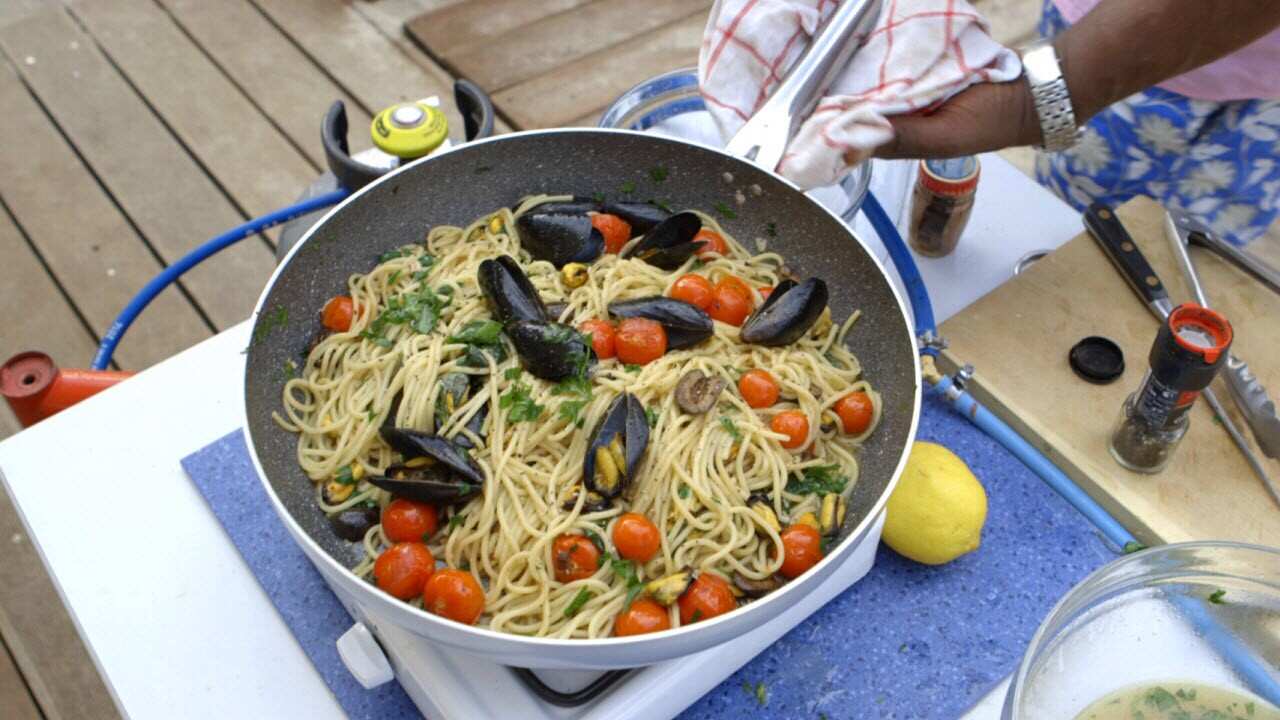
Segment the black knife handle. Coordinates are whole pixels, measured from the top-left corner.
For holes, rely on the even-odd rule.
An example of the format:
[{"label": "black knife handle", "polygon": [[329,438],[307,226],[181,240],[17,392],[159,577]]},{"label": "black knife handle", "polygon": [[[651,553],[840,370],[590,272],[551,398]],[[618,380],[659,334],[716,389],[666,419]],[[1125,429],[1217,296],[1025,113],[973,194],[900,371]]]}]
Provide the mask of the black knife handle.
[{"label": "black knife handle", "polygon": [[1134,290],[1150,307],[1168,300],[1168,295],[1161,281],[1111,207],[1097,201],[1084,212],[1084,224],[1101,248]]}]

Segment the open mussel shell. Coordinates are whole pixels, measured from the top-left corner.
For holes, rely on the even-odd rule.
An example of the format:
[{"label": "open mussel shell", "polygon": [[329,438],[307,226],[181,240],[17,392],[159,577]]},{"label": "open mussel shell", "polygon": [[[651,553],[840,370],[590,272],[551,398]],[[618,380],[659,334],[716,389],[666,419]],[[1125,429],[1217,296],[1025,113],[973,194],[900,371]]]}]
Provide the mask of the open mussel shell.
[{"label": "open mussel shell", "polygon": [[547,201],[531,207],[527,212],[549,214],[561,214],[584,215],[590,212],[600,210],[602,203],[592,198],[581,196],[574,196],[569,200],[557,200]]},{"label": "open mussel shell", "polygon": [[454,504],[464,502],[479,494],[483,488],[482,484],[469,481],[452,472],[440,462],[414,467],[404,464],[394,465],[387,468],[384,475],[367,477],[370,483],[399,497],[434,504]]},{"label": "open mussel shell", "polygon": [[426,457],[438,462],[423,467],[431,467],[441,463],[460,480],[479,486],[483,486],[485,478],[483,471],[471,458],[465,450],[449,439],[420,431],[400,428],[384,427],[380,431],[383,438],[391,447],[405,458],[406,462],[415,458]]},{"label": "open mussel shell", "polygon": [[644,407],[636,397],[629,393],[625,393],[614,400],[591,437],[584,460],[583,482],[587,489],[605,498],[613,498],[621,494],[634,475],[648,443],[649,429]]},{"label": "open mussel shell", "polygon": [[620,202],[605,202],[600,209],[601,212],[616,215],[628,223],[631,227],[631,237],[635,237],[649,232],[658,225],[672,216],[672,213],[653,204],[645,202],[622,201]]},{"label": "open mussel shell", "polygon": [[589,345],[584,340],[583,336],[571,327],[560,323],[520,320],[507,325],[506,332],[522,362],[523,367],[535,376],[548,381],[558,381],[570,376],[577,370],[583,357],[594,358]]},{"label": "open mussel shell", "polygon": [[704,243],[693,240],[702,227],[701,219],[695,213],[683,212],[670,216],[659,223],[626,253],[624,257],[640,259],[664,270],[674,270],[686,261]]},{"label": "open mussel shell", "polygon": [[516,221],[522,246],[536,259],[551,262],[557,269],[570,262],[589,264],[602,254],[604,247],[604,237],[593,225],[588,214],[552,213],[535,210],[521,215]]},{"label": "open mussel shell", "polygon": [[[486,403],[473,415],[464,426],[466,430],[483,439],[482,430],[485,421],[487,417],[489,405]],[[475,445],[468,435],[458,432],[452,439],[455,444],[462,448],[469,450],[474,449]]]},{"label": "open mussel shell", "polygon": [[359,505],[342,511],[334,515],[329,516],[328,520],[336,535],[345,540],[352,541],[361,541],[372,526],[380,521],[380,512],[378,508]]},{"label": "open mussel shell", "polygon": [[685,348],[695,345],[710,337],[714,330],[713,321],[707,313],[694,305],[672,298],[655,296],[611,303],[608,307],[609,313],[621,318],[642,317],[656,321],[661,324],[666,332],[669,350]]},{"label": "open mussel shell", "polygon": [[527,276],[512,257],[504,255],[494,259],[485,259],[478,269],[478,284],[490,305],[497,320],[504,322],[519,320],[543,321],[548,319],[548,311],[537,291]]},{"label": "open mussel shell", "polygon": [[740,337],[743,342],[768,346],[778,346],[790,344],[801,338],[817,321],[827,306],[829,294],[825,281],[817,278],[810,278],[797,285],[788,281],[779,284],[770,295],[766,302],[745,321],[741,328]]}]

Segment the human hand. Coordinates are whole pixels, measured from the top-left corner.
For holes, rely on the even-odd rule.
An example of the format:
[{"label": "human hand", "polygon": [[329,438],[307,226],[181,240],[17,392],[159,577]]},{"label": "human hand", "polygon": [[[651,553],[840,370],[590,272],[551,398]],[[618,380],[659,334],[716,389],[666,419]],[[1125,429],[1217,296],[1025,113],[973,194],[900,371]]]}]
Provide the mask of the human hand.
[{"label": "human hand", "polygon": [[1014,146],[1037,144],[1043,140],[1033,100],[1025,80],[1020,77],[1010,82],[977,84],[959,93],[932,111],[889,117],[896,137],[875,150],[874,156],[888,159],[909,158],[944,158],[968,155]]}]

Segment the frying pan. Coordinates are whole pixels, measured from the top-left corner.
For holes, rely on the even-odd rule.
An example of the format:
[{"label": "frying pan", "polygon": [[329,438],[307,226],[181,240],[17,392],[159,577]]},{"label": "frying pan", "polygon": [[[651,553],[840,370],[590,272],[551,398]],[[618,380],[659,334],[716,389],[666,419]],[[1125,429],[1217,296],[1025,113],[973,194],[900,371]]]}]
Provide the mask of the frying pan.
[{"label": "frying pan", "polygon": [[[622,130],[565,129],[515,133],[470,143],[408,165],[363,188],[327,214],[281,262],[258,302],[253,340],[247,351],[244,403],[246,440],[267,494],[289,532],[355,616],[374,631],[389,622],[425,639],[507,665],[540,668],[610,669],[645,665],[701,651],[761,626],[821,584],[867,536],[898,478],[917,425],[921,387],[915,342],[905,307],[878,260],[844,223],[789,182],[755,164],[717,148]],[[846,339],[883,401],[883,420],[860,451],[861,470],[838,542],[816,567],[772,594],[716,618],[654,635],[590,640],[531,638],[466,626],[424,612],[387,595],[348,571],[364,556],[360,545],[338,539],[315,502],[313,486],[296,463],[296,436],[280,429],[270,416],[280,408],[286,362],[298,362],[318,325],[318,311],[329,298],[344,291],[348,274],[373,268],[381,252],[424,240],[427,228],[442,224],[462,225],[533,192],[618,196],[621,187],[635,183],[635,197],[664,199],[678,208],[711,209],[721,202],[737,208],[735,216],[722,219],[724,229],[742,240],[765,236],[768,223],[776,223],[779,235],[769,243],[800,276],[823,276],[831,288],[830,306],[837,319],[860,309],[864,315]],[[755,184],[763,191],[735,207],[734,190]],[[658,165],[669,170],[665,181],[655,184],[647,171]],[[838,13],[867,3],[847,2]],[[755,145],[755,157],[770,149]]]}]

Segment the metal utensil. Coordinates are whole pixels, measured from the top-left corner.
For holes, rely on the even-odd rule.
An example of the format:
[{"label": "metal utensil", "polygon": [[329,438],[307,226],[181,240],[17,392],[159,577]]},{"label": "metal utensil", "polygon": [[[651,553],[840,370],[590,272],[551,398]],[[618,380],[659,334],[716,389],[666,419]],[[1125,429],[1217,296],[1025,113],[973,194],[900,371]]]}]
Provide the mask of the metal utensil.
[{"label": "metal utensil", "polygon": [[[1222,374],[1237,406],[1243,415],[1263,453],[1272,458],[1280,457],[1280,419],[1276,412],[1276,406],[1261,383],[1242,359],[1233,352],[1228,355]],[[1166,233],[1185,277],[1199,303],[1206,308],[1210,305],[1188,248],[1189,237],[1193,232],[1186,216],[1169,211],[1165,217]]]},{"label": "metal utensil", "polygon": [[[1084,225],[1130,286],[1153,314],[1163,321],[1174,307],[1162,282],[1111,208],[1101,203],[1094,203],[1084,213]],[[1280,491],[1248,444],[1246,439],[1229,416],[1211,388],[1206,388],[1201,394],[1252,469],[1278,504],[1280,504]]]},{"label": "metal utensil", "polygon": [[1166,210],[1182,243],[1202,246],[1253,275],[1274,292],[1280,293],[1280,271],[1246,250],[1231,245],[1193,217],[1182,211],[1176,210]]}]

